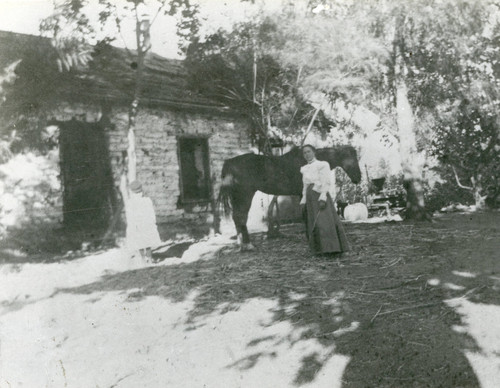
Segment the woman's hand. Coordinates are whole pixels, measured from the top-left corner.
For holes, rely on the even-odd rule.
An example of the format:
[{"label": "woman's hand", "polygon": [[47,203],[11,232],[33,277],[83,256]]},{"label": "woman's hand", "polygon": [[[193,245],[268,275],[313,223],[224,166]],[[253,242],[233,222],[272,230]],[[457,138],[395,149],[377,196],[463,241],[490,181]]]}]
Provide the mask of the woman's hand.
[{"label": "woman's hand", "polygon": [[326,201],[320,200],[319,203],[319,208],[322,210],[326,208]]}]

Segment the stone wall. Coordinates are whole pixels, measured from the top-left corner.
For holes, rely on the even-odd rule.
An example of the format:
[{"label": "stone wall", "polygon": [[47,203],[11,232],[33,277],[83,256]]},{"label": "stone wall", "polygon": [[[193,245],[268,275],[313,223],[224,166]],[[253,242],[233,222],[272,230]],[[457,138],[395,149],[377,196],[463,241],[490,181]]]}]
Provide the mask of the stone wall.
[{"label": "stone wall", "polygon": [[[167,223],[186,220],[185,221],[205,223],[211,222],[212,214],[211,204],[191,205],[183,205],[179,203],[180,189],[180,173],[178,149],[178,138],[183,137],[198,136],[208,138],[210,169],[213,192],[216,197],[219,191],[221,170],[224,160],[250,151],[250,141],[248,135],[248,123],[243,119],[230,116],[161,109],[140,108],[136,121],[137,178],[142,182],[145,194],[152,199],[159,223]],[[119,174],[117,166],[121,161],[122,155],[127,148],[128,109],[116,107],[110,113],[111,128],[107,130],[112,169],[116,186],[119,182]],[[52,117],[61,121],[68,121],[74,117],[79,120],[90,122],[98,121],[102,115],[99,106],[83,105],[64,105],[52,113]]]},{"label": "stone wall", "polygon": [[[191,205],[183,205],[179,203],[180,189],[178,143],[177,138],[185,136],[198,136],[208,138],[210,167],[214,195],[218,194],[220,183],[220,176],[224,160],[249,151],[250,147],[247,125],[242,119],[214,115],[162,110],[142,109],[137,114],[136,126],[137,179],[142,182],[145,194],[151,198],[155,207],[158,223],[171,222],[185,219],[203,222],[210,222],[212,217],[211,204]],[[127,147],[127,138],[128,112],[123,109],[113,109],[111,116],[111,121],[114,125],[114,129],[108,131],[109,144],[115,181],[116,184],[119,178],[116,166]]]}]

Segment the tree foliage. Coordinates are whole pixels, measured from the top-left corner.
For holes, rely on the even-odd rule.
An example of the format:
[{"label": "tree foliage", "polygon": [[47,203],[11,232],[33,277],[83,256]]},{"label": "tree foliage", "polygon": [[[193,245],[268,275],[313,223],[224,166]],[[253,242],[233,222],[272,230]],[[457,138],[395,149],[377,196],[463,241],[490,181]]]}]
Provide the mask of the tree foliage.
[{"label": "tree foliage", "polygon": [[440,120],[440,124],[436,129],[432,152],[436,155],[442,164],[442,173],[463,188],[468,188],[472,191],[490,187],[497,191],[500,185],[500,162],[499,119],[497,111],[493,112],[484,109],[484,106],[473,101],[463,100],[458,104],[443,112]]},{"label": "tree foliage", "polygon": [[[284,67],[273,54],[272,46],[282,32],[273,18],[266,18],[259,23],[248,22],[235,25],[231,31],[220,30],[202,40],[198,39],[191,43],[187,51],[186,64],[188,71],[191,88],[227,105],[233,110],[249,118],[252,124],[251,138],[260,141],[277,134],[284,135],[295,133],[308,124],[312,117],[314,109],[306,100],[300,90],[299,75],[298,69],[291,66]],[[333,123],[321,116],[317,123],[324,130]]]},{"label": "tree foliage", "polygon": [[473,1],[461,0],[452,5],[448,3],[430,8],[427,12],[432,10],[433,16],[426,25],[420,27],[420,33],[411,34],[415,54],[409,57],[409,77],[412,86],[411,97],[413,104],[419,108],[420,112],[431,111],[435,118],[431,142],[427,142],[430,153],[437,156],[442,165],[441,173],[455,184],[476,191],[476,202],[481,194],[482,188],[499,186],[499,130],[500,118],[498,114],[500,106],[500,46],[499,3],[494,1]]},{"label": "tree foliage", "polygon": [[47,111],[56,106],[57,92],[61,86],[72,82],[76,69],[60,72],[57,65],[58,55],[48,42],[40,39],[39,44],[33,44],[34,41],[16,41],[16,45],[10,46],[8,41],[6,46],[2,47],[4,58],[9,60],[14,59],[13,63],[0,62],[0,66],[4,67],[4,72],[10,69],[11,76],[2,83],[2,101],[0,105],[0,134],[2,138],[10,138],[15,133],[10,142],[10,148],[15,153],[24,148],[35,150],[46,150],[42,135],[47,122]]},{"label": "tree foliage", "polygon": [[[0,114],[0,134],[2,138],[9,138],[12,131],[16,130],[16,139],[11,144],[12,151],[18,151],[22,148],[45,150],[42,134],[48,120],[47,114],[57,107],[61,100],[71,103],[73,99],[81,101],[82,96],[77,93],[61,95],[61,91],[72,88],[78,90],[83,82],[82,73],[89,72],[97,73],[106,67],[106,57],[105,53],[111,44],[122,39],[124,25],[132,25],[136,27],[146,4],[153,13],[149,16],[152,23],[161,15],[175,15],[182,49],[187,43],[186,39],[198,31],[197,7],[188,0],[130,0],[117,2],[110,0],[56,0],[53,14],[40,22],[40,31],[42,36],[49,39],[40,39],[39,44],[34,44],[34,38],[18,36],[15,44],[1,46],[5,58],[15,58],[14,77],[8,82],[2,82],[2,100]],[[140,52],[127,47],[129,62],[137,65]],[[0,73],[5,72],[14,64],[0,61]],[[142,46],[144,42],[138,41],[145,55],[151,47]],[[116,77],[118,84],[121,80]]]},{"label": "tree foliage", "polygon": [[[183,42],[181,49],[185,52],[191,87],[249,117],[253,124],[253,138],[266,137],[271,133],[299,133],[310,122],[315,107],[327,102],[333,107],[340,104],[367,109],[380,116],[380,128],[389,129],[401,141],[397,120],[397,71],[404,82],[409,106],[415,119],[413,134],[416,139],[416,152],[420,155],[434,154],[448,169],[444,176],[454,178],[449,169],[453,165],[462,182],[480,178],[483,186],[498,184],[498,145],[500,90],[500,3],[496,0],[442,0],[394,1],[384,0],[356,1],[313,0],[295,4],[287,3],[279,12],[270,14],[262,13],[252,21],[236,24],[229,31],[222,30],[202,39],[198,33],[197,8],[187,0],[159,0],[152,21],[160,14],[180,15],[178,30]],[[128,18],[134,19],[145,1],[131,0],[118,3],[110,0],[99,0],[100,10],[96,24],[86,12],[90,0],[59,1],[56,13],[42,23],[41,29],[52,38],[57,57],[46,58],[56,64],[45,77],[53,77],[53,72],[87,65],[92,58],[88,56],[89,44],[101,42],[100,47],[120,38],[122,22]],[[36,59],[19,65],[19,72],[28,72],[36,67]],[[343,120],[338,116],[336,124],[320,117],[326,131]],[[37,94],[27,84],[26,93]]]},{"label": "tree foliage", "polygon": [[[296,134],[306,127],[314,114],[314,107],[329,105],[329,110],[334,110],[338,103],[345,105],[367,103],[367,91],[373,78],[380,74],[379,68],[380,58],[386,56],[386,50],[372,38],[356,29],[349,19],[334,18],[314,14],[311,7],[296,7],[289,5],[277,13],[261,15],[251,22],[237,24],[229,31],[221,30],[203,40],[196,40],[187,50],[187,62],[193,84],[198,90],[223,101],[238,111],[249,113],[260,134],[268,131],[270,127],[278,128],[286,134]],[[320,113],[318,123],[325,133],[333,123],[328,123]],[[333,122],[346,120],[338,116]]]},{"label": "tree foliage", "polygon": [[[428,155],[438,156],[442,164],[446,161],[444,155],[461,155],[464,159],[455,166],[466,180],[478,164],[477,158],[482,159],[480,170],[490,166],[497,156],[493,151],[479,155],[477,144],[491,139],[489,150],[495,150],[498,133],[498,121],[495,117],[499,107],[499,4],[497,0],[421,0],[412,2],[380,0],[368,1],[347,1],[313,0],[296,5],[288,4],[279,13],[262,16],[249,23],[237,25],[230,31],[221,31],[190,46],[188,59],[195,84],[204,91],[258,117],[264,130],[266,113],[273,125],[287,127],[287,120],[298,106],[290,102],[291,109],[276,109],[277,105],[283,106],[283,101],[297,102],[297,97],[306,102],[328,101],[334,106],[339,103],[371,110],[380,116],[380,128],[395,136],[400,143],[414,136],[410,149],[402,148],[404,155],[411,151],[416,154],[407,163],[419,163],[423,166]],[[457,107],[466,101],[474,101],[472,109],[490,124],[480,125],[481,131],[475,130],[458,142],[443,128],[452,128],[457,133],[467,132],[475,126],[466,124]],[[404,109],[415,117],[408,122],[398,116],[397,90],[410,104]],[[487,172],[488,180],[494,181],[495,172]],[[404,84],[404,90],[397,86],[398,76]],[[405,127],[414,121],[410,131]],[[268,103],[264,107],[259,105],[260,101]]]},{"label": "tree foliage", "polygon": [[[86,65],[91,59],[92,45],[112,42],[123,39],[122,29],[125,22],[130,21],[135,22],[136,30],[140,28],[140,21],[146,16],[153,25],[159,15],[177,16],[177,33],[180,39],[179,48],[182,52],[185,48],[188,40],[197,35],[199,27],[199,22],[197,16],[198,6],[187,0],[126,0],[118,2],[109,0],[84,0],[60,0],[55,2],[55,9],[53,14],[42,21],[39,27],[42,35],[50,37],[59,55],[58,64],[60,68],[68,70],[77,65]],[[142,42],[138,40],[136,46],[140,46]],[[97,12],[97,19],[94,17]]]},{"label": "tree foliage", "polygon": [[369,35],[367,30],[360,22],[362,16],[357,13],[351,14],[344,12],[340,14],[332,13],[326,15],[309,12],[306,16],[293,14],[283,25],[283,35],[285,39],[277,45],[274,52],[276,56],[285,67],[295,68],[300,74],[300,82],[303,93],[307,96],[319,92],[323,93],[332,103],[340,99],[349,103],[369,105],[369,96],[372,84],[381,76],[381,65],[387,58],[388,53],[385,47],[376,39]]},{"label": "tree foliage", "polygon": [[[373,78],[369,90],[370,98],[381,102],[378,113],[390,119],[396,117],[398,72],[404,83],[409,104],[405,111],[412,110],[415,116],[414,134],[416,138],[416,151],[422,155],[434,154],[449,170],[442,170],[444,177],[456,180],[455,174],[449,174],[452,165],[463,180],[476,182],[471,186],[498,185],[498,173],[494,167],[498,165],[498,143],[499,79],[500,51],[499,44],[500,30],[499,3],[495,0],[476,1],[472,0],[445,1],[435,0],[421,0],[413,2],[393,2],[379,0],[359,3],[346,2],[340,11],[354,15],[362,15],[370,34],[388,49],[389,54],[386,61],[380,65],[384,76]],[[336,14],[335,2],[321,1],[323,14]],[[403,124],[398,124],[399,141],[407,140],[408,134],[402,135]],[[402,59],[402,65],[397,66],[398,57]]]}]

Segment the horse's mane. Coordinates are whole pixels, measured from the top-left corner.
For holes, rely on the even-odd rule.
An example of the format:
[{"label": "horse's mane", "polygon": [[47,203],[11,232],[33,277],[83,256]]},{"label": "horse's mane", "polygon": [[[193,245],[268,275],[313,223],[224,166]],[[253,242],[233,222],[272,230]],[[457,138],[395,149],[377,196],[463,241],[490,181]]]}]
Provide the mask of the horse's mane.
[{"label": "horse's mane", "polygon": [[297,154],[301,154],[302,152],[301,147],[299,147],[295,145],[293,145],[289,151],[278,157],[283,158],[284,158],[292,156],[296,156]]},{"label": "horse's mane", "polygon": [[[315,148],[317,149],[315,150],[324,150],[333,149],[342,150],[347,149],[351,149],[355,148],[351,145],[349,144],[343,144],[339,145],[334,145],[330,147]],[[289,151],[282,156],[289,154],[293,152],[301,151],[302,149],[302,147],[295,145],[293,145]]]}]

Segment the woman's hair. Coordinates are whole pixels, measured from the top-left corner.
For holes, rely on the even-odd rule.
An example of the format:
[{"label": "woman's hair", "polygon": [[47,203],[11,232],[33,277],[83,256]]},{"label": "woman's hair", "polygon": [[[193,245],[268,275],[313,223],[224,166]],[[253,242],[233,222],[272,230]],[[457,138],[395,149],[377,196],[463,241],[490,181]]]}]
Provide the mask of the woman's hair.
[{"label": "woman's hair", "polygon": [[306,149],[304,148],[310,148],[315,154],[316,152],[316,148],[313,146],[309,144],[305,144],[307,145],[302,146],[302,150]]},{"label": "woman's hair", "polygon": [[132,182],[131,182],[129,186],[130,190],[135,193],[139,193],[142,192],[142,186],[140,182],[136,180]]}]

